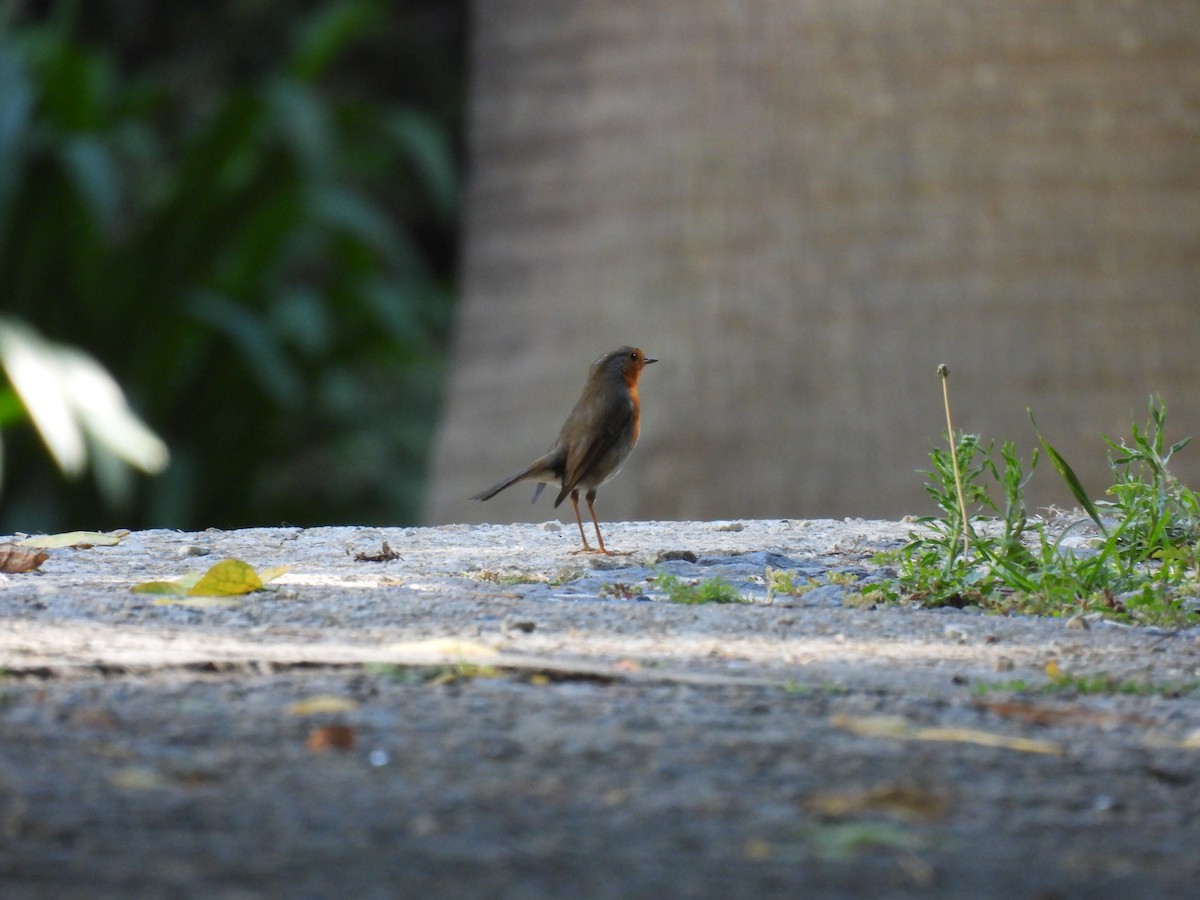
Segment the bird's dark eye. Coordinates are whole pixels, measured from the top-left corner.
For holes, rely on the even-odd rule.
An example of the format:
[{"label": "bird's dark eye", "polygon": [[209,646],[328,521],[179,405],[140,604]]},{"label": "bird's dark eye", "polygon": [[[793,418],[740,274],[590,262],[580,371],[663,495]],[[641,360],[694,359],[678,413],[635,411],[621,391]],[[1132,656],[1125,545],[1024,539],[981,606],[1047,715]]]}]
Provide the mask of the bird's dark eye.
[{"label": "bird's dark eye", "polygon": [[630,359],[636,361],[638,358],[638,351],[634,351],[630,353]]}]

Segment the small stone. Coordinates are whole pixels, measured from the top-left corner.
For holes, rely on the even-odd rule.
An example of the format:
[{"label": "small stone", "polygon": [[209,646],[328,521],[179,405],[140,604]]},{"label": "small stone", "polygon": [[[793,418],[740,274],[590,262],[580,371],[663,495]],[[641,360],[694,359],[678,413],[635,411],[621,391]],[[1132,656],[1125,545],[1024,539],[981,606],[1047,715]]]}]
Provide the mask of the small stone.
[{"label": "small stone", "polygon": [[967,644],[971,639],[971,634],[965,630],[951,626],[947,626],[943,628],[943,633],[946,637],[956,641],[961,644]]},{"label": "small stone", "polygon": [[209,548],[191,544],[187,544],[180,548],[178,552],[181,556],[192,557],[199,557],[208,555],[212,552]]},{"label": "small stone", "polygon": [[537,627],[536,622],[529,620],[505,620],[502,624],[502,631],[506,633],[517,631],[528,634],[533,632]]},{"label": "small stone", "polygon": [[542,524],[541,529],[546,532],[558,532],[562,530],[562,526],[560,522],[556,521],[548,521]]},{"label": "small stone", "polygon": [[719,532],[739,532],[743,531],[745,527],[743,523],[739,522],[728,522],[716,526],[715,530]]},{"label": "small stone", "polygon": [[1000,672],[1005,672],[1012,671],[1015,667],[1012,659],[1005,656],[998,656],[993,662],[993,670]]},{"label": "small stone", "polygon": [[698,558],[697,554],[689,550],[668,550],[659,553],[654,560],[655,564],[670,561],[683,561],[691,563],[697,562]]}]

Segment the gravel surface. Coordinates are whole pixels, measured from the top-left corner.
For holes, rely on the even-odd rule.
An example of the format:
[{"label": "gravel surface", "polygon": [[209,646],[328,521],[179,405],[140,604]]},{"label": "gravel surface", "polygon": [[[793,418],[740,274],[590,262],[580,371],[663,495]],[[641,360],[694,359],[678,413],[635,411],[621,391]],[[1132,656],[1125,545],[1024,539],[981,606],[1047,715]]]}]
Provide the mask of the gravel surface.
[{"label": "gravel surface", "polygon": [[[115,546],[54,550],[39,573],[7,576],[0,587],[0,896],[9,897],[636,897],[771,896],[1190,897],[1200,874],[1200,644],[1197,630],[1176,633],[1090,621],[992,617],[960,611],[854,608],[858,589],[880,576],[875,554],[903,543],[912,525],[867,521],[607,523],[606,541],[629,556],[579,556],[573,524],[129,533]],[[129,591],[134,583],[178,577],[228,558],[289,570],[267,589],[230,601],[189,606]],[[658,573],[731,582],[747,602],[691,606],[668,603],[647,579]],[[1145,694],[1045,692],[1051,661],[1066,673],[1145,685]],[[767,595],[768,567],[817,585],[799,597]],[[386,543],[400,558],[365,562]]]}]

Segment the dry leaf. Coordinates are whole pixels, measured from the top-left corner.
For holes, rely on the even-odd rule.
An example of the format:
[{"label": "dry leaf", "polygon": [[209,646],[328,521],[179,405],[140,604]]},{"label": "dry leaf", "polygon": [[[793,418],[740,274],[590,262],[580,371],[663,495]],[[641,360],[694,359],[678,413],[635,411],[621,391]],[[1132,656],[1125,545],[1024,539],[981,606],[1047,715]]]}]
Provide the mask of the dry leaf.
[{"label": "dry leaf", "polygon": [[10,542],[0,543],[0,573],[15,574],[36,570],[49,556],[45,551],[34,549],[26,549]]},{"label": "dry leaf", "polygon": [[432,661],[455,661],[473,658],[490,658],[497,655],[497,651],[492,647],[479,643],[453,638],[434,638],[393,644],[386,647],[387,651],[409,659],[413,658],[428,659]]},{"label": "dry leaf", "polygon": [[1064,707],[1054,707],[1019,701],[992,701],[980,700],[972,704],[977,708],[1005,717],[1022,719],[1040,725],[1075,724],[1105,726],[1129,724],[1134,725],[1150,725],[1149,720],[1135,716],[1113,712],[1098,711],[1075,705]]},{"label": "dry leaf", "polygon": [[[273,567],[258,573],[248,564],[240,560],[228,559],[216,563],[202,575],[191,573],[175,581],[152,581],[135,585],[130,589],[136,593],[144,593],[169,597],[212,598],[224,598],[238,596],[258,590],[288,571],[290,567],[286,566]],[[202,607],[223,605],[216,603],[189,602],[176,604]],[[158,603],[168,604],[174,601],[166,600]]]},{"label": "dry leaf", "polygon": [[237,559],[227,559],[219,562],[212,566],[188,593],[192,596],[230,596],[253,592],[260,589],[263,585],[261,578],[249,564]]},{"label": "dry leaf", "polygon": [[363,552],[356,553],[354,557],[355,561],[372,562],[386,562],[395,560],[401,558],[400,554],[393,550],[390,546],[387,541],[382,541],[381,548],[377,553],[371,554]]},{"label": "dry leaf", "polygon": [[131,592],[172,597],[185,597],[188,589],[181,582],[155,581],[139,583],[131,588]]},{"label": "dry leaf", "polygon": [[110,546],[118,544],[123,537],[130,533],[126,530],[104,533],[89,531],[76,531],[47,535],[39,535],[30,537],[18,542],[20,546],[48,549],[68,548],[81,549],[87,549],[96,546]]},{"label": "dry leaf", "polygon": [[769,841],[761,837],[749,837],[743,845],[743,856],[748,859],[756,861],[763,861],[769,859],[773,854],[773,848]]},{"label": "dry leaf", "polygon": [[293,703],[285,707],[284,713],[291,716],[307,716],[326,713],[336,713],[352,711],[358,708],[358,703],[352,699],[334,695],[324,694],[326,695],[317,695]]},{"label": "dry leaf", "polygon": [[819,814],[835,817],[869,814],[881,814],[904,820],[921,820],[930,821],[940,818],[949,809],[949,800],[944,796],[919,787],[903,785],[886,785],[874,788],[822,793],[816,795],[808,801],[808,807]]},{"label": "dry leaf", "polygon": [[967,743],[1033,753],[1060,755],[1065,751],[1062,746],[1053,742],[1009,736],[974,729],[929,727],[919,727],[898,716],[879,716],[855,717],[838,714],[831,720],[834,726],[864,737]]},{"label": "dry leaf", "polygon": [[345,725],[327,725],[315,729],[310,733],[305,745],[312,752],[324,752],[332,750],[348,751],[354,748],[356,741],[355,731],[350,727]]},{"label": "dry leaf", "polygon": [[169,782],[160,775],[155,769],[137,766],[129,766],[117,770],[108,775],[108,780],[112,786],[121,790],[146,790],[166,788],[170,786]]},{"label": "dry leaf", "polygon": [[1141,740],[1141,744],[1146,747],[1169,748],[1192,750],[1200,750],[1200,729],[1194,729],[1183,737],[1182,740],[1164,733],[1151,731],[1144,734]]},{"label": "dry leaf", "polygon": [[257,573],[260,580],[264,585],[274,581],[291,570],[291,565],[281,565],[262,570]]}]

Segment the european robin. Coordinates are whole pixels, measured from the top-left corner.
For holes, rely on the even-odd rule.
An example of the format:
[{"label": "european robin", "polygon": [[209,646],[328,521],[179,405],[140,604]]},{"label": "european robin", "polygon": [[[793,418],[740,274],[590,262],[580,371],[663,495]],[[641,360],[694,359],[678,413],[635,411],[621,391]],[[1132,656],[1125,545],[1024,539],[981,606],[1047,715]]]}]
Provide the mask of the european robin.
[{"label": "european robin", "polygon": [[[640,424],[639,378],[645,366],[658,361],[634,347],[624,346],[600,357],[591,365],[583,392],[561,429],[558,437],[547,454],[471,499],[485,501],[519,481],[538,481],[532,501],[537,500],[546,483],[561,487],[553,506],[558,507],[568,495],[571,499],[583,545],[581,552],[598,552],[611,555],[604,545],[594,508],[597,488],[617,474],[638,440]],[[588,544],[579,511],[578,502],[581,489],[585,495],[599,546],[597,551]]]}]

